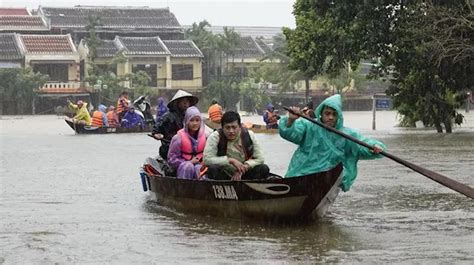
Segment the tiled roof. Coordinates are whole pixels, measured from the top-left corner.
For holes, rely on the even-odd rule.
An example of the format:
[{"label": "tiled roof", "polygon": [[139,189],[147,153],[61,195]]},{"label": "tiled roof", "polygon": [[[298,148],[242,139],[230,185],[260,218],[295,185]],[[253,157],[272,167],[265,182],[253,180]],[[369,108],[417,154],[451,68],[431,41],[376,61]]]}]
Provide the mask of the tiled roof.
[{"label": "tiled roof", "polygon": [[272,48],[265,43],[262,39],[258,38],[255,39],[255,40],[258,46],[263,50],[265,54],[269,54],[273,52]]},{"label": "tiled roof", "polygon": [[0,60],[19,60],[23,58],[18,45],[17,44],[15,34],[11,33],[3,33],[5,34],[0,34]]},{"label": "tiled roof", "polygon": [[10,30],[8,31],[17,30],[19,31],[24,30],[38,30],[47,31],[48,27],[40,16],[34,16],[24,15],[22,16],[18,15],[14,16],[10,15],[4,16],[6,15],[0,15],[0,30]]},{"label": "tiled roof", "polygon": [[252,37],[241,37],[236,49],[234,49],[234,55],[239,58],[243,56],[245,58],[260,58],[264,56],[265,56],[265,52],[263,50],[255,41]]},{"label": "tiled roof", "polygon": [[189,40],[163,40],[163,42],[170,52],[172,57],[204,57],[202,53],[194,43],[193,41]]},{"label": "tiled roof", "polygon": [[70,35],[20,35],[20,38],[23,44],[26,53],[33,54],[71,54],[77,52],[75,47],[72,42]]},{"label": "tiled roof", "polygon": [[168,8],[149,8],[145,7],[141,8],[105,7],[79,7],[67,8],[40,7],[39,12],[50,19],[51,28],[83,28],[89,24],[89,17],[99,17],[102,29],[132,29],[136,30],[172,28],[181,30],[181,26],[173,13],[170,12]]},{"label": "tiled roof", "polygon": [[[238,33],[242,36],[248,36],[256,38],[258,37],[262,37],[266,39],[272,39],[273,37],[283,33],[281,27],[271,27],[251,26],[212,26],[208,28],[212,33],[217,34],[223,34],[224,32],[224,27],[226,27],[233,30]],[[182,27],[186,28],[184,29],[190,28],[193,26],[186,25]]]},{"label": "tiled roof", "polygon": [[6,16],[11,15],[15,16],[20,15],[30,15],[30,14],[27,9],[28,8],[0,8],[0,16]]},{"label": "tiled roof", "polygon": [[97,50],[97,56],[101,58],[114,57],[117,53],[119,50],[115,44],[114,45],[114,40],[104,40],[103,39],[102,44]]},{"label": "tiled roof", "polygon": [[118,40],[125,50],[125,53],[129,55],[169,55],[170,52],[163,43],[159,37],[125,37],[117,36],[115,40]]}]

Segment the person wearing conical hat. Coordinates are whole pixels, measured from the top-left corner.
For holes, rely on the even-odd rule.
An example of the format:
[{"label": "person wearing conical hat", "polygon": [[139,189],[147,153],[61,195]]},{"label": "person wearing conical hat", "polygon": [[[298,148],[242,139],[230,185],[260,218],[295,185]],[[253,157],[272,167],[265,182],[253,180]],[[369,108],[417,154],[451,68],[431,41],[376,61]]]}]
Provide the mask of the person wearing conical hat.
[{"label": "person wearing conical hat", "polygon": [[186,111],[188,107],[193,106],[198,102],[198,98],[187,92],[179,89],[167,105],[169,111],[163,116],[161,120],[154,125],[152,132],[153,137],[159,140],[163,140],[159,150],[160,155],[165,161],[167,158],[169,148],[169,144],[173,136],[177,134],[178,130],[182,129],[184,125],[184,116]]}]

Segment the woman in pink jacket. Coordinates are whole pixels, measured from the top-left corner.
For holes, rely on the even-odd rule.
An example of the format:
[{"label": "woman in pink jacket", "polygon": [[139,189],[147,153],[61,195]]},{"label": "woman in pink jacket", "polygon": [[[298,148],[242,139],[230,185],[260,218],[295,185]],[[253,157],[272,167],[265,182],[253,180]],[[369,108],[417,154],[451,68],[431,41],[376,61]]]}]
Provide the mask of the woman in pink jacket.
[{"label": "woman in pink jacket", "polygon": [[184,128],[179,130],[177,134],[172,138],[168,154],[168,164],[173,168],[177,170],[177,177],[187,179],[202,179],[201,168],[203,153],[206,142],[206,137],[204,123],[198,108],[193,105],[186,110],[184,120]]}]

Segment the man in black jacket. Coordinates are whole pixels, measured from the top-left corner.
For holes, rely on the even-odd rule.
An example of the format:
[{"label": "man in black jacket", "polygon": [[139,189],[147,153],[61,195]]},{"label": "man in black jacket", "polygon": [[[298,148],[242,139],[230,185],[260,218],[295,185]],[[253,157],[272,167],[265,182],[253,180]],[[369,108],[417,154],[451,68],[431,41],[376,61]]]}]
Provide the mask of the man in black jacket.
[{"label": "man in black jacket", "polygon": [[160,156],[166,161],[170,142],[172,137],[177,134],[177,131],[183,128],[184,115],[188,107],[193,106],[198,102],[198,98],[189,93],[182,90],[178,90],[178,91],[167,105],[169,110],[162,118],[159,122],[154,125],[152,132],[154,138],[162,141],[159,151]]}]

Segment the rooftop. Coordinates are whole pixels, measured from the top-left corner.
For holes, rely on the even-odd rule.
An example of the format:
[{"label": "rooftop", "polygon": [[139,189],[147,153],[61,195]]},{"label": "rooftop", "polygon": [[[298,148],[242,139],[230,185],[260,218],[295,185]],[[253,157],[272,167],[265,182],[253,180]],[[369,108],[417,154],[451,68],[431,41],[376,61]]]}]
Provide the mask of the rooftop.
[{"label": "rooftop", "polygon": [[19,60],[23,58],[23,57],[17,44],[16,37],[17,36],[13,33],[0,33],[0,60],[4,61],[13,60]]},{"label": "rooftop", "polygon": [[30,14],[26,7],[24,8],[0,8],[0,16],[15,16],[30,15]]},{"label": "rooftop", "polygon": [[31,54],[71,54],[77,52],[75,47],[72,42],[71,35],[24,35],[20,35],[20,39],[23,44],[26,53]]},{"label": "rooftop", "polygon": [[193,41],[189,40],[163,40],[163,42],[170,52],[172,57],[204,57],[202,53],[196,45],[195,45]]},{"label": "rooftop", "polygon": [[101,24],[100,28],[105,29],[132,29],[136,30],[157,29],[177,29],[181,30],[181,26],[173,13],[170,12],[168,8],[131,7],[116,7],[112,6],[108,7],[100,6],[77,6],[68,8],[50,7],[40,7],[38,13],[50,19],[51,28],[72,28],[86,30],[83,28],[89,24],[89,17],[98,17]]},{"label": "rooftop", "polygon": [[0,31],[13,31],[17,32],[22,31],[48,31],[49,29],[44,20],[40,16],[20,15],[0,15]]}]

